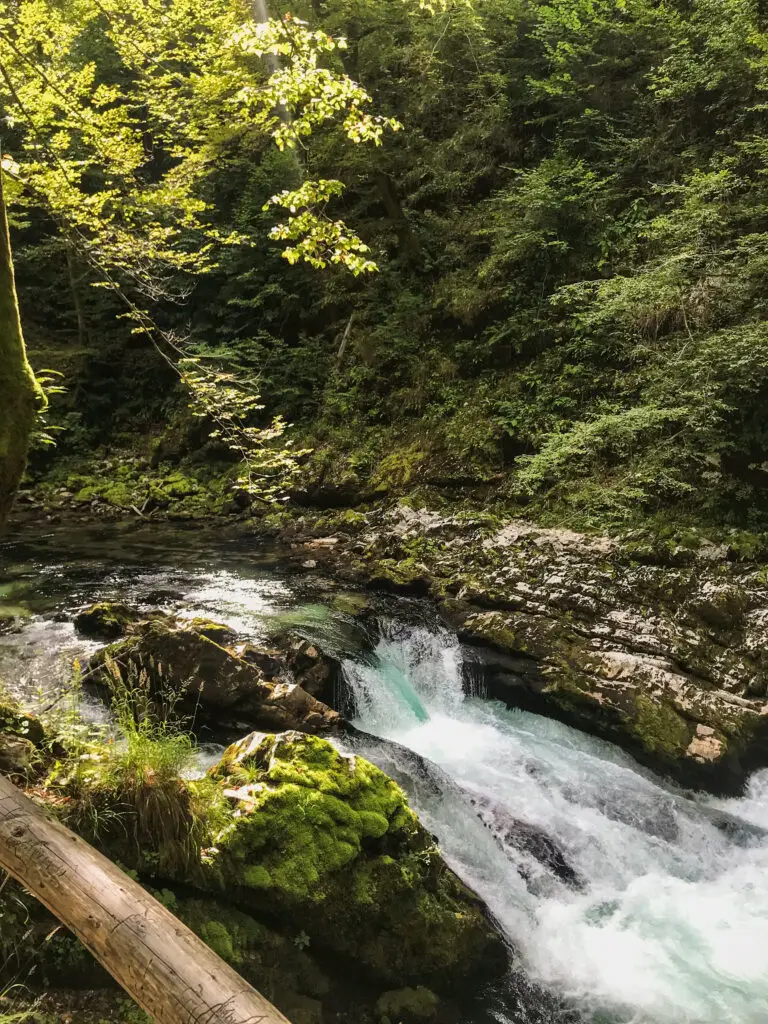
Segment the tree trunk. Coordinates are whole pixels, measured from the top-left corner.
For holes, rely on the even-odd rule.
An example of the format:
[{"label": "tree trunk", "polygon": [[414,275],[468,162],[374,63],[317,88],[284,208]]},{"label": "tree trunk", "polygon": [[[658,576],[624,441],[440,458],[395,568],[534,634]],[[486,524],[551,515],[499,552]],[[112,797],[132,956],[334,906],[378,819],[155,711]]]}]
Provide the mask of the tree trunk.
[{"label": "tree trunk", "polygon": [[79,347],[83,348],[87,345],[88,337],[80,290],[80,283],[76,270],[76,254],[72,242],[66,237],[65,242],[65,252],[70,288],[77,325]]},{"label": "tree trunk", "polygon": [[140,1006],[160,1024],[288,1024],[286,1018],[155,899],[91,846],[60,824],[46,818],[44,812],[8,780],[0,776],[0,864],[68,927]]},{"label": "tree trunk", "polygon": [[0,168],[0,529],[4,526],[25,468],[30,435],[35,422],[36,411],[42,401],[42,394],[27,359],[21,326],[15,284],[8,225],[3,194],[3,173]]},{"label": "tree trunk", "polygon": [[401,251],[409,265],[415,265],[420,257],[420,249],[418,241],[414,235],[404,211],[398,195],[395,183],[392,178],[381,169],[377,169],[374,176],[379,193],[388,216],[396,231]]}]

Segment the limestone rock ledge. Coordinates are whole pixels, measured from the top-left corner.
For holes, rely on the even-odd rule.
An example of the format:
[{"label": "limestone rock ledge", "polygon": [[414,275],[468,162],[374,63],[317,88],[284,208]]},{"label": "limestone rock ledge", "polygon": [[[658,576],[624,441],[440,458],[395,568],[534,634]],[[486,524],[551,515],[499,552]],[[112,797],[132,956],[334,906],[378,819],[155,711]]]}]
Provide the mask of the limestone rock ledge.
[{"label": "limestone rock ledge", "polygon": [[284,537],[300,561],[321,531],[337,539],[324,555],[324,567],[379,587],[435,597],[467,645],[470,676],[507,703],[557,717],[620,744],[655,769],[669,772],[684,783],[722,791],[737,792],[749,771],[768,765],[768,576],[765,566],[732,560],[728,548],[699,538],[688,548],[654,547],[631,539],[583,535],[570,530],[541,528],[524,521],[503,521],[480,515],[449,515],[401,506],[358,515],[353,527],[326,514],[314,523],[309,515],[285,528]]}]

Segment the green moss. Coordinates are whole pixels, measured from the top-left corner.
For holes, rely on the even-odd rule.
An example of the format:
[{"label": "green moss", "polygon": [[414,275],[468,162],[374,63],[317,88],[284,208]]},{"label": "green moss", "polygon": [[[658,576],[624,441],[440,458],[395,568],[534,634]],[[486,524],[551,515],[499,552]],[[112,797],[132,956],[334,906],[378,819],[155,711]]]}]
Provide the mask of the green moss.
[{"label": "green moss", "polygon": [[693,728],[683,717],[667,704],[654,701],[641,693],[634,696],[635,717],[632,723],[632,730],[646,749],[653,753],[677,757],[685,750],[690,742]]},{"label": "green moss", "polygon": [[415,581],[425,579],[428,575],[424,563],[414,558],[410,557],[399,560],[389,558],[377,559],[370,564],[369,571],[372,579],[379,582],[386,581],[398,587],[406,587],[412,585]]},{"label": "green moss", "polygon": [[188,627],[197,633],[220,646],[224,646],[234,640],[235,634],[231,628],[222,624],[206,618],[197,617],[189,621]]},{"label": "green moss", "polygon": [[418,470],[425,460],[426,454],[417,442],[407,447],[397,449],[381,459],[371,477],[371,483],[376,491],[383,492],[401,489],[407,486],[411,482]]},{"label": "green moss", "polygon": [[100,602],[93,605],[76,615],[74,621],[75,627],[85,636],[103,639],[112,639],[122,636],[129,625],[136,621],[138,615],[125,605],[115,602]]},{"label": "green moss", "polygon": [[464,627],[474,635],[505,651],[520,651],[526,649],[514,630],[510,628],[505,617],[499,613],[482,613],[467,620]]},{"label": "green moss", "polygon": [[230,963],[235,963],[236,955],[232,935],[221,921],[207,921],[202,927],[200,936],[211,949],[220,957]]},{"label": "green moss", "polygon": [[174,912],[218,955],[254,984],[285,1013],[297,995],[321,1000],[331,989],[328,980],[309,954],[288,936],[280,935],[250,915],[233,907],[209,899],[180,898]]},{"label": "green moss", "polygon": [[[273,763],[266,777],[272,786],[254,794],[259,812],[248,817],[248,824],[224,842],[228,852],[249,865],[243,872],[243,881],[248,885],[255,879],[259,887],[269,884],[291,900],[324,898],[317,886],[325,876],[343,868],[360,853],[364,838],[383,835],[389,827],[389,821],[402,806],[402,795],[386,777],[364,761],[354,769],[330,746],[317,739],[309,737],[289,744],[274,743]],[[250,862],[259,857],[257,875]]]},{"label": "green moss", "polygon": [[330,743],[316,737],[292,733],[267,738],[257,746],[250,738],[232,746],[210,776],[242,795],[231,821],[211,841],[217,851],[209,870],[218,887],[241,892],[243,904],[268,910],[284,921],[290,921],[332,950],[349,955],[379,979],[422,980],[448,973],[456,976],[498,968],[503,956],[498,940],[467,891],[446,868],[431,838],[420,826],[397,785],[367,760],[341,755]]},{"label": "green moss", "polygon": [[365,595],[354,593],[347,594],[337,594],[332,597],[331,605],[335,611],[352,616],[356,616],[367,610],[370,605],[370,601]]},{"label": "green moss", "polygon": [[243,877],[245,884],[251,888],[257,889],[262,888],[268,888],[272,886],[272,879],[268,870],[262,864],[250,865],[244,870]]},{"label": "green moss", "polygon": [[94,500],[100,500],[117,507],[127,509],[138,502],[142,503],[143,497],[138,489],[121,481],[109,480],[96,481],[82,488],[75,496],[75,500],[82,503],[89,503]]}]

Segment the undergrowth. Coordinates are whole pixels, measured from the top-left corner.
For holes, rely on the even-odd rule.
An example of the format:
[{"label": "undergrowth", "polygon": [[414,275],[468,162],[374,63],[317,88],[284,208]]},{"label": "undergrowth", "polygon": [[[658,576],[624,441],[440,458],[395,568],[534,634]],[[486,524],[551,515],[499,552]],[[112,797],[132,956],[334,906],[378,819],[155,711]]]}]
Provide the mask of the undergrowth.
[{"label": "undergrowth", "polygon": [[58,723],[58,744],[67,752],[55,759],[45,785],[62,793],[64,815],[69,826],[95,844],[117,846],[128,863],[167,877],[186,875],[193,870],[208,832],[208,809],[216,806],[214,787],[201,780],[191,783],[184,778],[193,767],[196,746],[186,718],[178,712],[179,695],[174,693],[152,694],[146,672],[129,671],[126,678],[117,663],[108,659],[113,725],[95,726],[84,723],[80,711],[80,679],[73,681],[69,705]]}]

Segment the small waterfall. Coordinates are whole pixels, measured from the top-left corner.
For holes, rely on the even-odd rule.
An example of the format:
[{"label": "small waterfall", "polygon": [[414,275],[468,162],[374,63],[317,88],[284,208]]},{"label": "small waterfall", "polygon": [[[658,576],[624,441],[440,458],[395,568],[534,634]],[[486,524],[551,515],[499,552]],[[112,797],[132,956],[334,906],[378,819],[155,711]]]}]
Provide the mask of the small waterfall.
[{"label": "small waterfall", "polygon": [[347,658],[342,665],[344,678],[353,696],[357,712],[356,721],[366,730],[382,736],[392,737],[429,720],[431,713],[449,712],[463,702],[460,649],[456,635],[444,629],[430,630],[423,626],[407,625],[392,619],[381,619],[377,622],[379,639],[369,660],[365,663]]}]

